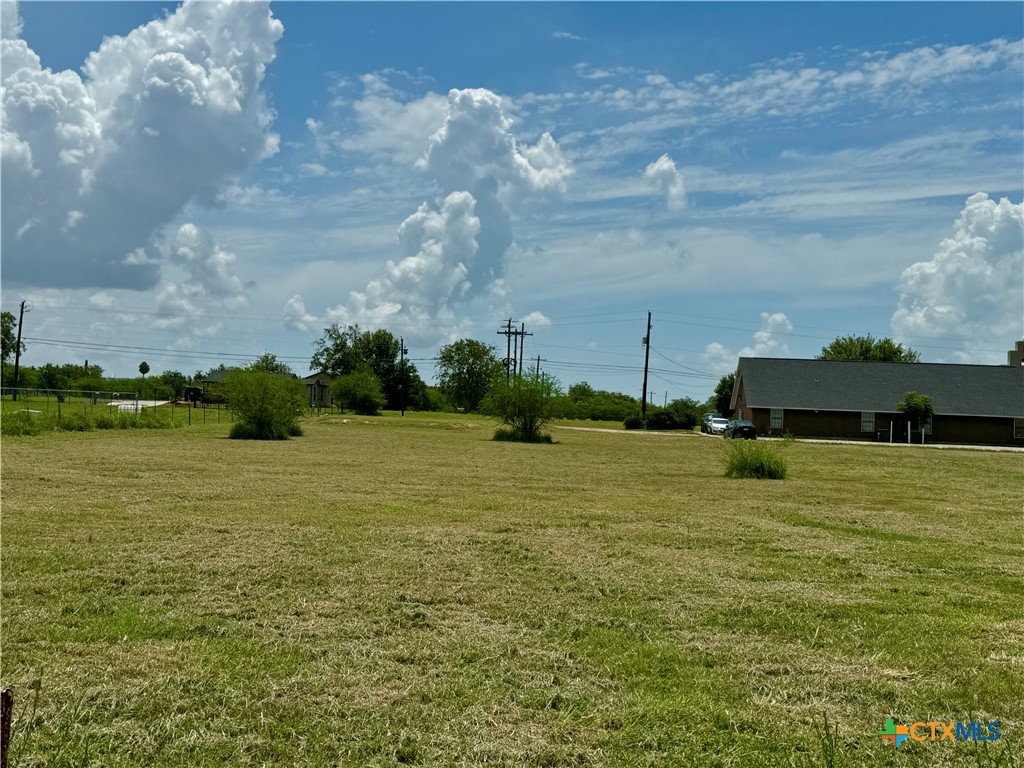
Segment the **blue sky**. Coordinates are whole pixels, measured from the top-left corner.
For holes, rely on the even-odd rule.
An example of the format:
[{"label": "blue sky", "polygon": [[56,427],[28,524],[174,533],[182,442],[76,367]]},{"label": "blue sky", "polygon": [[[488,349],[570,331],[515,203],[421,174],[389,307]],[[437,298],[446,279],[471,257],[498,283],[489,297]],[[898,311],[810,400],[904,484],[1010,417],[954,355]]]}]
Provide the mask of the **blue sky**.
[{"label": "blue sky", "polygon": [[508,317],[527,322],[526,356],[562,380],[640,394],[646,312],[653,311],[652,357],[654,398],[706,397],[741,354],[810,357],[837,334],[893,335],[932,361],[1000,363],[1024,326],[1024,121],[1024,10],[1019,3],[649,3],[286,3],[184,7],[154,3],[4,3],[3,306],[29,300],[27,364],[87,359],[127,375],[145,358],[153,369],[195,370],[272,351],[304,374],[314,341],[329,322],[353,322],[403,335],[426,380],[439,345],[464,335],[499,345],[498,326]]}]

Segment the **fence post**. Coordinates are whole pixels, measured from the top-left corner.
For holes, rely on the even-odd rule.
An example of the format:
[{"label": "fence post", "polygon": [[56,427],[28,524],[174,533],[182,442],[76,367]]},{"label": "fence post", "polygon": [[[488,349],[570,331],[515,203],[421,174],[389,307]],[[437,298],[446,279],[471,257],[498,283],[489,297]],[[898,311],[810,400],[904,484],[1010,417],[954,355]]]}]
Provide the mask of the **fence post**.
[{"label": "fence post", "polygon": [[0,695],[0,768],[8,768],[8,758],[14,702],[14,696],[12,688],[6,688]]}]

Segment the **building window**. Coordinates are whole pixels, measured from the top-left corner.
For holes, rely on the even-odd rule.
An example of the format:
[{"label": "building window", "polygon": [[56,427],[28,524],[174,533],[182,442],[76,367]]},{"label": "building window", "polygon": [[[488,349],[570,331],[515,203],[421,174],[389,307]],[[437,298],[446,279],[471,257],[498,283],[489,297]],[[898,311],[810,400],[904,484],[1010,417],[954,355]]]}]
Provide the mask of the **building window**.
[{"label": "building window", "polygon": [[783,426],[783,409],[779,408],[772,408],[770,411],[770,429],[781,429]]},{"label": "building window", "polygon": [[1024,439],[1024,418],[1014,418],[1014,439]]},{"label": "building window", "polygon": [[921,424],[921,428],[922,434],[932,434],[932,418],[930,415],[927,419],[923,420]]},{"label": "building window", "polygon": [[861,432],[875,432],[875,412],[861,412]]}]

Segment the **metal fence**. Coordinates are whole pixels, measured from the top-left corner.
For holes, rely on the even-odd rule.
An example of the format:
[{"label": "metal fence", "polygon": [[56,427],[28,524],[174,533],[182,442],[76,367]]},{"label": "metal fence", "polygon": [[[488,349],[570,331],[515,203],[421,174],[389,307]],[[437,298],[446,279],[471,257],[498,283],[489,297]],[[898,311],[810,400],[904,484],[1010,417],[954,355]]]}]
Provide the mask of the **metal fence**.
[{"label": "metal fence", "polygon": [[4,415],[19,412],[55,414],[59,418],[71,413],[78,413],[90,418],[102,413],[141,413],[154,408],[162,417],[164,413],[171,424],[187,425],[231,420],[226,404],[198,403],[165,399],[142,399],[137,392],[96,391],[61,389],[3,387],[0,391],[0,404]]},{"label": "metal fence", "polygon": [[[96,391],[61,389],[1,387],[0,392],[0,406],[4,415],[20,412],[53,414],[59,417],[76,412],[90,419],[101,413],[139,413],[156,408],[162,419],[164,413],[171,424],[186,425],[234,421],[228,403],[165,399],[143,399],[138,392]],[[313,404],[307,405],[307,414],[311,417],[329,414],[337,414],[345,412],[332,403],[328,406]]]}]

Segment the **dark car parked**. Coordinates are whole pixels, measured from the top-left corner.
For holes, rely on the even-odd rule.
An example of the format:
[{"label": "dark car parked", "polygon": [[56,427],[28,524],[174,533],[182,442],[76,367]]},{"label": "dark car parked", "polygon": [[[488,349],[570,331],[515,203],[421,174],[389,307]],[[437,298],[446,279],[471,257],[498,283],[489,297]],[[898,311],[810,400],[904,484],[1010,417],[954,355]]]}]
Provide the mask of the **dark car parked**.
[{"label": "dark car parked", "polygon": [[731,420],[723,433],[723,437],[733,439],[737,438],[750,439],[756,439],[756,428],[754,424],[747,420]]}]

